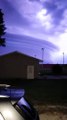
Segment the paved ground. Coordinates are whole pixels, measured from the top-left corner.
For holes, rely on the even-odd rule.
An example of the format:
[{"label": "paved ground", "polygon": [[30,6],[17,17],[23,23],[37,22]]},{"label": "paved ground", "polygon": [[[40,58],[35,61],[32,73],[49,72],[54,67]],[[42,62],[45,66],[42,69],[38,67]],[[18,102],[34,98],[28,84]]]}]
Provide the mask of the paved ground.
[{"label": "paved ground", "polygon": [[52,113],[54,114],[48,113],[44,113],[39,115],[40,119],[41,120],[67,120],[67,115],[66,114],[58,113]]},{"label": "paved ground", "polygon": [[67,107],[65,106],[58,106],[60,105],[55,106],[49,105],[51,106],[43,106],[45,105],[41,106],[43,105],[37,107],[37,108],[39,112],[39,114],[40,120],[67,120]]}]

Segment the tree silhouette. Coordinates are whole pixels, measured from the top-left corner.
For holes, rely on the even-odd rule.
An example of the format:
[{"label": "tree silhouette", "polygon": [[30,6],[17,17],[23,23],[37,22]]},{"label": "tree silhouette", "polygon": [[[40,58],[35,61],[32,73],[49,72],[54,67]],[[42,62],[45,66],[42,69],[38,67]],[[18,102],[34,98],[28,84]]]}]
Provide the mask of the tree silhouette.
[{"label": "tree silhouette", "polygon": [[0,10],[0,46],[5,46],[5,38],[3,37],[5,33],[5,28],[6,30],[3,18],[3,14],[4,15],[1,9]]}]

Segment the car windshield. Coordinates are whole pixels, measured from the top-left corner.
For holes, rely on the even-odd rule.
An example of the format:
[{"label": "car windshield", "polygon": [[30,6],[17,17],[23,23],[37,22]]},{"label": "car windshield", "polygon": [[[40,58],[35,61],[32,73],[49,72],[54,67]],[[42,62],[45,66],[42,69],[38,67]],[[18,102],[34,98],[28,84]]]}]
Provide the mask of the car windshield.
[{"label": "car windshield", "polygon": [[34,107],[28,102],[26,98],[22,97],[19,101],[14,104],[15,109],[22,115],[22,113],[25,118],[26,118],[26,117],[30,119],[28,120],[32,120],[31,119],[36,117],[36,113]]},{"label": "car windshield", "polygon": [[29,104],[28,101],[27,102],[23,96],[17,103],[18,106],[21,107],[24,105],[25,106],[29,108],[30,110],[31,108]]}]

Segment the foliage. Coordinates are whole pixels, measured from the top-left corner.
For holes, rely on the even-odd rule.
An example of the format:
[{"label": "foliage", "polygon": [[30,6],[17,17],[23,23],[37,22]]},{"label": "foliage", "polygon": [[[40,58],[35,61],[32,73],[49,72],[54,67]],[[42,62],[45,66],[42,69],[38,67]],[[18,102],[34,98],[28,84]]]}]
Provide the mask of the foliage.
[{"label": "foliage", "polygon": [[0,46],[5,46],[5,38],[3,37],[5,33],[5,28],[6,30],[3,18],[3,14],[4,15],[1,9],[0,10]]}]

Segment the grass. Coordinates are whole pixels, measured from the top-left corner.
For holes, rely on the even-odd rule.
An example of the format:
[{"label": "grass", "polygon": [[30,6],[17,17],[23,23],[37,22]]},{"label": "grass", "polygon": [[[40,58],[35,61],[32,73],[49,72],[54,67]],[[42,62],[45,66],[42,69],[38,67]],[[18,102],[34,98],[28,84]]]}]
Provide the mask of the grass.
[{"label": "grass", "polygon": [[65,80],[46,80],[42,79],[41,81],[40,79],[38,80],[33,79],[35,80],[20,79],[18,78],[16,79],[2,79],[1,78],[0,83],[12,84],[11,85],[16,87],[25,89],[25,96],[31,101],[32,101],[33,104],[60,104],[65,105],[63,104],[67,105],[67,84],[66,80],[67,82],[66,78]]}]

